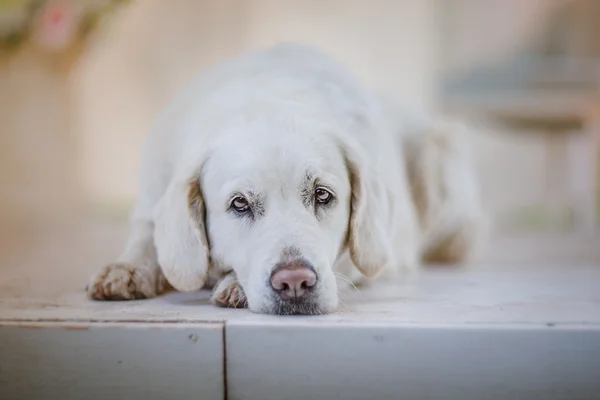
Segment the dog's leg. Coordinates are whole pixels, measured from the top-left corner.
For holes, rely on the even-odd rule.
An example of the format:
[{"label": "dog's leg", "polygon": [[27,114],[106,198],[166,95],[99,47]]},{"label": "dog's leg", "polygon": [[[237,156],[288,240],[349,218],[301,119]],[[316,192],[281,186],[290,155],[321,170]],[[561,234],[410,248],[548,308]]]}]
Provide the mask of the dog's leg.
[{"label": "dog's leg", "polygon": [[131,231],[124,251],[117,261],[102,268],[91,277],[86,289],[88,297],[95,300],[130,300],[154,297],[166,289],[168,285],[161,272],[157,260],[157,256],[153,241],[153,222],[148,219],[134,219],[131,226]]},{"label": "dog's leg", "polygon": [[461,263],[470,257],[477,248],[486,231],[487,221],[480,202],[479,188],[469,147],[461,127],[444,124],[430,127],[421,132],[405,138],[408,166],[413,196],[419,215],[424,238],[421,248],[423,260],[430,263]]},{"label": "dog's leg", "polygon": [[232,271],[223,277],[214,287],[211,298],[211,302],[216,305],[221,307],[238,308],[247,308],[248,305],[246,296],[242,288],[237,279],[236,273]]}]

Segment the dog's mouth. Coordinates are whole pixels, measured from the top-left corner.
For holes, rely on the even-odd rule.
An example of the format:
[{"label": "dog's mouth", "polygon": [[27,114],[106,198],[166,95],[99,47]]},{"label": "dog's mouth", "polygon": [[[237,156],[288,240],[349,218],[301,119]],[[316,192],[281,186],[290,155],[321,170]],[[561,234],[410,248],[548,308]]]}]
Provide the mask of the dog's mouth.
[{"label": "dog's mouth", "polygon": [[271,299],[271,305],[263,307],[264,308],[260,311],[265,314],[280,315],[321,315],[326,314],[330,311],[320,305],[315,296],[311,296],[307,298],[299,299],[294,299],[284,300],[278,297],[274,296]]}]

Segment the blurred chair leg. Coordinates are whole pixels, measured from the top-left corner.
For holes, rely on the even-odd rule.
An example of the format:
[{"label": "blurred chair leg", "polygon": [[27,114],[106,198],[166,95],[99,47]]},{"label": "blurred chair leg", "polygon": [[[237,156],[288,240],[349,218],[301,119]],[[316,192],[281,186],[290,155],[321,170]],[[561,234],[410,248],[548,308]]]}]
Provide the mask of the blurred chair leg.
[{"label": "blurred chair leg", "polygon": [[598,206],[597,197],[598,175],[598,148],[597,133],[598,127],[593,125],[588,125],[582,131],[572,132],[569,136],[568,144],[569,150],[569,157],[568,166],[570,179],[572,204],[575,210],[576,224],[576,228],[580,233],[589,234],[596,234],[598,230],[598,216],[597,210]]},{"label": "blurred chair leg", "polygon": [[571,179],[569,172],[570,155],[566,149],[568,140],[568,135],[557,132],[544,132],[545,152],[545,182],[544,193],[545,197],[544,206],[544,213],[546,217],[554,219],[563,212],[565,205],[570,199],[565,197],[565,187],[569,179]]}]

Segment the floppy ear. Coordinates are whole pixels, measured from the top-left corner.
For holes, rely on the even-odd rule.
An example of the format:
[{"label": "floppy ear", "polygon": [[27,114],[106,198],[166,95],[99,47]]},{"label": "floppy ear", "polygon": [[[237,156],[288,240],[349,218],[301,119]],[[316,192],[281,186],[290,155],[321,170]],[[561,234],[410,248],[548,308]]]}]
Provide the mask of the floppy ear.
[{"label": "floppy ear", "polygon": [[209,263],[209,245],[206,233],[205,222],[205,209],[199,179],[195,178],[191,180],[173,180],[154,210],[154,218],[155,226],[154,237],[159,263],[166,278],[175,289],[182,291],[193,291],[202,288],[206,282]]},{"label": "floppy ear", "polygon": [[351,186],[351,198],[348,234],[348,247],[352,261],[362,274],[368,277],[372,277],[378,274],[391,260],[391,235],[389,215],[387,219],[389,207],[388,201],[389,197],[380,183],[375,173],[371,171],[357,147],[345,142],[342,146],[345,154],[345,159]]}]

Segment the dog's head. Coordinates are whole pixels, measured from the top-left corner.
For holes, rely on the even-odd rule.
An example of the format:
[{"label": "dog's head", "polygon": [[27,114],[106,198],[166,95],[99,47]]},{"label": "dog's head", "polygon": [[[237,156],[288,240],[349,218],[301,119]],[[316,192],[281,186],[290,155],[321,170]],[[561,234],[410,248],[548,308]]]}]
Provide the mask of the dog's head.
[{"label": "dog's head", "polygon": [[166,277],[175,288],[186,291],[198,289],[203,285],[209,262],[235,272],[248,300],[248,306],[252,311],[273,314],[321,314],[334,310],[338,304],[337,286],[333,267],[339,255],[348,250],[354,263],[364,275],[373,276],[385,265],[389,257],[390,239],[384,227],[388,224],[377,211],[387,199],[356,143],[349,137],[308,127],[296,126],[288,131],[231,133],[216,136],[199,162],[200,167],[184,179],[174,180],[156,209],[156,248]]}]

